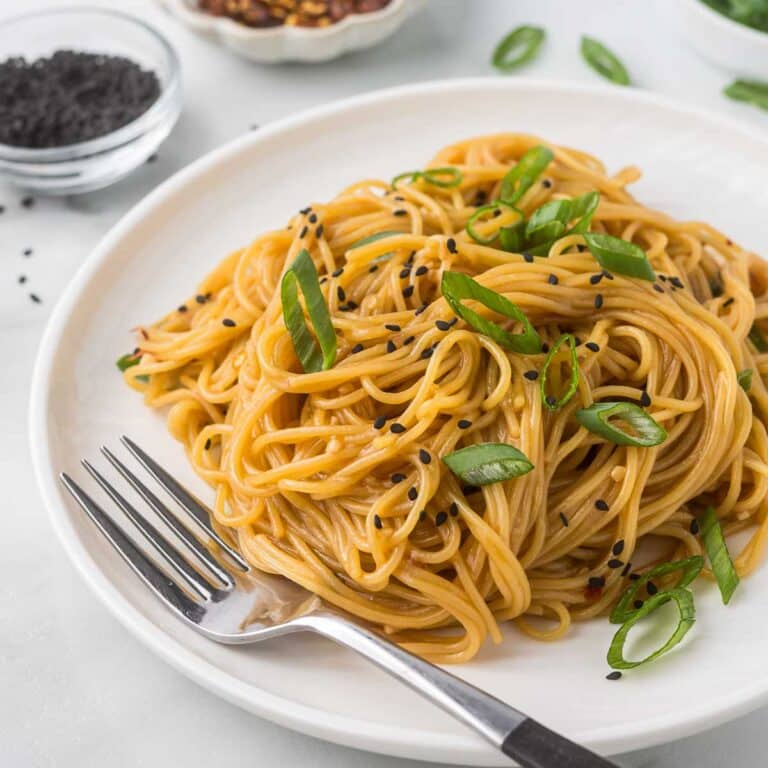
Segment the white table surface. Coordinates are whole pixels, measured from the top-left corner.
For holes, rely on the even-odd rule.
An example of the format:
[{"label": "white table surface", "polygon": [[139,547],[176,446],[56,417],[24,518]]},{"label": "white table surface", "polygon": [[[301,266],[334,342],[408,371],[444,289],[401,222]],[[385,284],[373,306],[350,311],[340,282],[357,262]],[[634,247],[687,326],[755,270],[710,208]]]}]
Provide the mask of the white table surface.
[{"label": "white table surface", "polygon": [[[136,12],[157,24],[177,47],[184,69],[185,105],[181,120],[155,161],[109,191],[68,199],[37,199],[31,209],[20,206],[20,193],[0,182],[0,259],[2,263],[0,314],[0,489],[0,767],[54,766],[61,768],[164,766],[285,766],[403,768],[427,765],[367,754],[320,742],[258,719],[214,697],[165,665],[125,632],[82,584],[53,536],[36,489],[28,455],[26,413],[33,358],[50,310],[78,266],[111,225],[145,194],[190,161],[250,129],[302,109],[334,99],[406,82],[471,75],[494,75],[487,59],[500,34],[519,23],[543,23],[550,37],[539,59],[525,70],[531,76],[592,81],[596,78],[577,56],[579,34],[588,33],[603,39],[621,53],[638,85],[714,110],[768,131],[768,114],[724,99],[719,93],[729,79],[697,58],[682,44],[668,12],[675,0],[435,0],[395,38],[377,47],[325,65],[254,66],[190,34],[147,0],[102,0],[101,4]],[[768,711],[760,712],[696,737],[623,757],[620,764],[634,768],[656,766],[752,768],[764,764]],[[41,7],[65,4],[48,0],[0,1],[0,17],[15,13],[20,6]],[[41,305],[29,301],[30,290],[42,297]]]}]

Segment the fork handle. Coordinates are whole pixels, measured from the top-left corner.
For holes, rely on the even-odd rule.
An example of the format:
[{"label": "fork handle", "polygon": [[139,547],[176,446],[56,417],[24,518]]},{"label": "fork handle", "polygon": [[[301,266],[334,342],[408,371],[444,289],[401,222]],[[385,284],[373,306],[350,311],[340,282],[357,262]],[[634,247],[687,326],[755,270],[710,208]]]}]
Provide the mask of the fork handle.
[{"label": "fork handle", "polygon": [[337,642],[371,661],[379,667],[472,728],[503,753],[519,762],[523,768],[617,768],[614,764],[555,733],[491,695],[405,650],[381,636],[343,618],[331,615],[314,614],[298,620],[302,626]]}]

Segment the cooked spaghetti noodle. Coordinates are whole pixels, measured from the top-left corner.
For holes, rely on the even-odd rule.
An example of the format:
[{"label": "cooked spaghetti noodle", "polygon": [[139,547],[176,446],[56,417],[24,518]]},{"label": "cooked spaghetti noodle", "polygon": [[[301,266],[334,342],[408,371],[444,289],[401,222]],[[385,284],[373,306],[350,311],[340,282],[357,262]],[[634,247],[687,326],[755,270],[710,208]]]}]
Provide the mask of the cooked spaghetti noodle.
[{"label": "cooked spaghetti noodle", "polygon": [[[502,179],[526,151],[542,142],[532,136],[505,134],[465,140],[439,152],[430,167],[454,167],[462,178],[456,186],[439,186],[418,175],[392,185],[371,179],[352,185],[328,203],[316,204],[222,261],[199,287],[199,293],[157,323],[140,329],[136,364],[123,374],[151,408],[169,407],[168,429],[185,447],[196,471],[216,489],[215,520],[234,534],[243,553],[258,570],[283,575],[350,613],[382,629],[410,650],[443,663],[472,659],[487,637],[500,640],[499,624],[510,619],[534,638],[553,639],[564,635],[572,622],[606,613],[626,586],[639,544],[653,539],[656,562],[701,552],[694,514],[712,503],[727,535],[749,528],[753,535],[734,563],[742,576],[753,570],[765,547],[768,482],[768,394],[761,374],[768,374],[768,356],[747,342],[753,323],[768,319],[768,267],[705,223],[676,221],[635,201],[625,189],[640,173],[632,167],[610,177],[596,159],[580,151],[551,146],[555,158],[516,204],[526,216],[546,202],[598,191],[601,198],[589,229],[641,245],[658,277],[655,283],[603,272],[579,233],[557,239],[544,256],[514,253],[476,242],[464,229],[477,207],[499,197]],[[513,353],[455,316],[439,289],[444,270],[463,272],[519,306],[549,346],[565,331],[577,338],[578,390],[559,411],[545,408],[536,378],[547,355]],[[337,359],[330,369],[304,373],[283,318],[280,279],[303,248],[316,266],[337,339]],[[641,403],[669,436],[654,448],[617,445],[579,425],[576,410],[605,399]],[[440,458],[463,447],[489,441],[519,447],[535,468],[522,476],[476,488],[463,485]],[[549,387],[566,386],[569,350],[562,348],[549,367]],[[749,395],[736,382],[744,369],[755,370]],[[477,305],[483,317],[499,317]]]}]

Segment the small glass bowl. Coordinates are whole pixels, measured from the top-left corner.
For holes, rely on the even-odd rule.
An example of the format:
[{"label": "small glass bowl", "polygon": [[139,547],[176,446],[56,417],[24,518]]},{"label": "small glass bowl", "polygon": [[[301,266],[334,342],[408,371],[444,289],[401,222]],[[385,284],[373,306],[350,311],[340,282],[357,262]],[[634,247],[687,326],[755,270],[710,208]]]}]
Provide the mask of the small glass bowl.
[{"label": "small glass bowl", "polygon": [[157,101],[134,121],[108,134],[82,142],[53,148],[25,148],[0,143],[0,173],[13,183],[28,190],[48,194],[75,194],[103,188],[124,177],[148,159],[170,132],[180,114],[182,99],[179,62],[175,52],[166,39],[142,21],[120,12],[78,7],[38,12],[15,17],[0,23],[0,60],[18,56],[31,60],[65,49],[124,56],[155,72],[160,82],[161,92]]}]

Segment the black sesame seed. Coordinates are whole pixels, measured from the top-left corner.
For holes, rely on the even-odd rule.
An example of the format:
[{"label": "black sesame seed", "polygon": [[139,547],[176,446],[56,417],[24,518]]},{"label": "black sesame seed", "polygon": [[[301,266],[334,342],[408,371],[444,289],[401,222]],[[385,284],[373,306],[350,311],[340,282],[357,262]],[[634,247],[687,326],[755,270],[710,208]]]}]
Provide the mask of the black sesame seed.
[{"label": "black sesame seed", "polygon": [[[343,307],[343,311],[351,311],[358,308],[358,304],[356,302],[352,301],[348,301],[346,305]],[[340,309],[342,309],[341,306]]]},{"label": "black sesame seed", "polygon": [[400,279],[405,279],[409,277],[411,272],[411,268],[409,267],[405,267],[400,271],[399,276]]},{"label": "black sesame seed", "polygon": [[549,346],[545,341],[541,346],[541,352],[544,353],[548,353],[549,351]]},{"label": "black sesame seed", "polygon": [[415,274],[417,276],[422,276],[426,274],[429,270],[427,266],[423,265],[416,269]]},{"label": "black sesame seed", "polygon": [[29,296],[30,300],[34,302],[35,303],[42,303],[42,300],[38,295],[34,293],[30,293]]},{"label": "black sesame seed", "polygon": [[617,670],[610,672],[606,677],[607,680],[614,681],[619,680],[622,676],[622,672]]},{"label": "black sesame seed", "polygon": [[557,285],[559,281],[558,280],[557,276],[551,273],[548,277],[548,283],[552,285]]},{"label": "black sesame seed", "polygon": [[342,275],[345,268],[341,267],[336,269],[331,273],[333,277],[338,277]]},{"label": "black sesame seed", "polygon": [[631,573],[628,578],[632,581],[638,581],[641,577],[641,575],[637,573]]},{"label": "black sesame seed", "polygon": [[537,380],[539,375],[538,371],[534,370],[529,370],[524,372],[523,376],[528,380],[533,381]]},{"label": "black sesame seed", "polygon": [[625,544],[624,540],[619,540],[613,545],[612,550],[612,555],[619,556],[623,552]]},{"label": "black sesame seed", "polygon": [[556,405],[557,401],[555,397],[551,395],[547,395],[549,396],[546,396],[546,402],[550,407],[554,407]]},{"label": "black sesame seed", "polygon": [[669,279],[671,284],[677,288],[679,289],[683,289],[684,285],[681,281],[677,276],[671,276]]},{"label": "black sesame seed", "polygon": [[391,432],[396,434],[400,434],[406,431],[405,426],[395,421],[390,427]]},{"label": "black sesame seed", "polygon": [[595,501],[595,506],[598,510],[603,511],[608,511],[609,507],[608,503],[604,499],[599,499]]},{"label": "black sesame seed", "polygon": [[388,330],[395,332],[400,332],[401,328],[399,325],[395,324],[385,324],[385,328]]},{"label": "black sesame seed", "polygon": [[23,253],[23,256],[27,257],[31,256],[33,252],[33,248],[25,248],[22,253]]},{"label": "black sesame seed", "polygon": [[561,521],[564,527],[568,527],[569,525],[569,521],[567,517],[564,513],[560,512],[559,515]]},{"label": "black sesame seed", "polygon": [[393,199],[396,201],[404,201],[405,199],[405,198],[399,195],[395,195]]},{"label": "black sesame seed", "polygon": [[643,392],[640,398],[640,402],[641,406],[645,407],[649,407],[651,404],[651,398],[647,391],[643,391]]},{"label": "black sesame seed", "polygon": [[188,311],[188,307],[186,305],[182,304],[177,307],[177,311],[181,313],[187,312]]},{"label": "black sesame seed", "polygon": [[621,568],[624,564],[622,560],[613,558],[609,560],[607,564],[610,569],[616,569]]},{"label": "black sesame seed", "polygon": [[19,284],[23,284],[27,281],[27,277],[24,275],[20,275],[18,278],[18,282]]},{"label": "black sesame seed", "polygon": [[374,525],[376,529],[382,529],[383,525],[381,519],[378,515],[375,514],[373,519]]},{"label": "black sesame seed", "polygon": [[594,285],[598,284],[603,278],[605,276],[601,273],[590,276],[589,280],[590,284]]},{"label": "black sesame seed", "polygon": [[319,281],[320,286],[321,285],[325,284],[328,280],[328,278],[327,276],[323,276]]},{"label": "black sesame seed", "polygon": [[415,315],[417,316],[421,314],[427,309],[428,305],[423,303],[420,307],[415,310]]},{"label": "black sesame seed", "polygon": [[35,204],[35,200],[32,196],[27,196],[21,199],[21,205],[26,209],[32,208]]},{"label": "black sesame seed", "polygon": [[652,287],[655,291],[659,293],[663,293],[663,289],[662,286],[657,283],[654,283]]},{"label": "black sesame seed", "polygon": [[691,534],[696,535],[700,532],[700,525],[698,520],[694,518],[691,522],[689,528]]},{"label": "black sesame seed", "polygon": [[204,450],[209,450],[211,446],[211,440],[212,439],[208,438],[205,443],[204,446]]},{"label": "black sesame seed", "polygon": [[535,260],[532,254],[526,251],[522,254],[524,259],[527,263],[531,263]]},{"label": "black sesame seed", "polygon": [[346,299],[346,295],[344,290],[341,286],[337,286],[337,296],[339,301],[344,302]]},{"label": "black sesame seed", "polygon": [[579,336],[575,336],[574,339],[574,344],[576,347],[581,346],[582,342],[582,340]]},{"label": "black sesame seed", "polygon": [[502,213],[503,212],[499,209],[495,209],[492,213],[492,217],[495,218],[501,215]]},{"label": "black sesame seed", "polygon": [[198,294],[197,296],[196,294],[195,301],[199,304],[203,304],[207,302],[206,296],[202,294]]},{"label": "black sesame seed", "polygon": [[414,289],[414,285],[410,285],[403,289],[402,294],[404,298],[409,298],[413,295]]},{"label": "black sesame seed", "polygon": [[395,344],[392,340],[387,341],[386,349],[388,353],[390,353],[395,352],[397,348]]},{"label": "black sesame seed", "polygon": [[659,272],[658,277],[662,282],[666,282],[667,280],[667,279],[666,275],[660,273]]},{"label": "black sesame seed", "polygon": [[458,252],[456,242],[454,238],[449,238],[446,242],[446,246],[449,252],[454,254]]},{"label": "black sesame seed", "polygon": [[416,250],[410,252],[408,259],[406,260],[406,264],[408,265],[412,265],[416,254]]},{"label": "black sesame seed", "polygon": [[399,217],[403,216],[407,216],[408,214],[407,210],[403,209],[398,209],[393,212],[393,215]]},{"label": "black sesame seed", "polygon": [[449,331],[455,321],[450,322],[442,320],[436,320],[435,324],[438,330],[443,331]]},{"label": "black sesame seed", "polygon": [[392,474],[391,479],[392,483],[396,484],[401,482],[405,480],[406,479],[406,475],[402,473],[396,473]]},{"label": "black sesame seed", "polygon": [[614,275],[607,270],[603,270],[602,274],[606,279],[610,280],[614,280]]},{"label": "black sesame seed", "polygon": [[460,419],[457,423],[458,427],[463,430],[468,428],[471,427],[472,423],[470,420],[464,419]]},{"label": "black sesame seed", "polygon": [[595,297],[594,302],[594,306],[597,310],[598,309],[602,308],[603,304],[603,298],[602,294],[597,294]]},{"label": "black sesame seed", "polygon": [[426,511],[421,511],[419,515],[419,521],[422,522],[426,520],[427,516]]},{"label": "black sesame seed", "polygon": [[305,237],[306,236],[308,231],[308,227],[304,226],[301,230],[299,234],[300,239]]},{"label": "black sesame seed", "polygon": [[434,349],[430,347],[422,351],[421,355],[421,359],[427,359],[429,358],[433,355]]},{"label": "black sesame seed", "polygon": [[453,501],[450,505],[449,510],[450,515],[454,517],[458,516],[459,512],[459,508],[457,503]]},{"label": "black sesame seed", "polygon": [[592,341],[585,343],[585,347],[591,351],[595,352],[595,353],[600,351],[600,346],[595,342],[590,342]]},{"label": "black sesame seed", "polygon": [[369,268],[369,273],[373,273],[377,271],[379,267],[377,266],[379,265],[374,265]]},{"label": "black sesame seed", "polygon": [[418,496],[418,492],[416,488],[412,486],[413,487],[410,487],[407,493],[409,500],[414,501]]},{"label": "black sesame seed", "polygon": [[466,485],[462,487],[462,493],[466,496],[479,492],[481,490],[480,487],[472,485]]},{"label": "black sesame seed", "polygon": [[636,600],[635,600],[633,604],[634,608],[639,610],[639,609],[643,607],[645,601],[638,599]]},{"label": "black sesame seed", "polygon": [[323,235],[324,230],[324,226],[325,225],[322,224],[318,225],[315,231],[315,235],[318,239],[322,237]]},{"label": "black sesame seed", "polygon": [[352,347],[351,352],[353,354],[363,351],[364,347],[362,344],[358,343]]},{"label": "black sesame seed", "polygon": [[646,590],[649,595],[652,596],[658,593],[658,588],[652,581],[648,581],[646,585]]},{"label": "black sesame seed", "polygon": [[386,422],[386,417],[380,416],[375,419],[373,423],[373,427],[378,430],[382,429]]},{"label": "black sesame seed", "polygon": [[548,188],[552,187],[552,183],[553,182],[548,179],[544,179],[542,182],[542,186],[546,188]]},{"label": "black sesame seed", "polygon": [[588,586],[593,589],[599,589],[605,586],[605,578],[601,576],[597,577],[590,577],[588,581]]},{"label": "black sesame seed", "polygon": [[447,513],[444,511],[439,511],[435,518],[435,525],[440,526],[446,522],[448,517]]},{"label": "black sesame seed", "polygon": [[422,463],[426,465],[430,463],[432,459],[431,454],[423,448],[419,450],[419,458]]},{"label": "black sesame seed", "polygon": [[317,221],[317,214],[313,212],[309,215],[308,220],[310,223],[315,224]]},{"label": "black sesame seed", "polygon": [[624,568],[621,573],[621,577],[625,577],[628,575],[632,565],[631,562],[627,562]]},{"label": "black sesame seed", "polygon": [[734,297],[730,297],[723,302],[723,308],[727,308],[735,302],[735,298]]},{"label": "black sesame seed", "polygon": [[299,213],[303,215],[305,215],[309,213],[312,209],[311,206],[307,206],[306,208],[300,209]]},{"label": "black sesame seed", "polygon": [[229,318],[225,318],[222,320],[222,324],[227,327],[235,327],[236,325],[235,321]]},{"label": "black sesame seed", "polygon": [[415,336],[408,336],[403,342],[403,346],[409,345],[415,341]]}]

